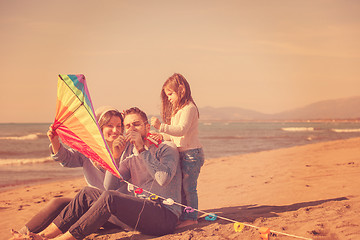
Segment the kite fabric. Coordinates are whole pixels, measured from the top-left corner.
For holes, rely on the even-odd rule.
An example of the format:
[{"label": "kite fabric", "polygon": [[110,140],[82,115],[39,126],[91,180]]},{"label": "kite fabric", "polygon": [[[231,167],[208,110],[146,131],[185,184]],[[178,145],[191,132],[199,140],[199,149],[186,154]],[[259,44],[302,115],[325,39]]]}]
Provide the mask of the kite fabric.
[{"label": "kite fabric", "polygon": [[121,178],[110,150],[104,138],[101,130],[98,124],[84,75],[62,75],[60,74],[58,78],[57,93],[56,114],[53,128],[60,137],[63,143],[80,152],[93,161],[97,162],[105,169],[109,171],[114,175]]}]

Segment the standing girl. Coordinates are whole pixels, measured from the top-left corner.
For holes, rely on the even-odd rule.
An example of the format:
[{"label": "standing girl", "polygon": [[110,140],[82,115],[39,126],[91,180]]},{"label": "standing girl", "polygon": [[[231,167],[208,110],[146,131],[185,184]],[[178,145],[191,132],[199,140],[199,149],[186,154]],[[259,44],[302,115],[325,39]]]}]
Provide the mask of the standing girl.
[{"label": "standing girl", "polygon": [[197,218],[198,212],[193,210],[198,208],[197,181],[201,167],[204,163],[204,155],[202,147],[198,138],[198,127],[199,111],[191,95],[190,87],[187,81],[181,74],[175,73],[165,81],[161,92],[162,112],[162,118],[164,123],[161,123],[159,119],[154,116],[151,120],[151,125],[157,129],[161,134],[162,139],[171,140],[175,143],[179,151],[183,178],[182,182],[183,204],[192,208],[192,209],[187,208],[180,218],[180,222],[177,228],[179,228],[198,223]]}]

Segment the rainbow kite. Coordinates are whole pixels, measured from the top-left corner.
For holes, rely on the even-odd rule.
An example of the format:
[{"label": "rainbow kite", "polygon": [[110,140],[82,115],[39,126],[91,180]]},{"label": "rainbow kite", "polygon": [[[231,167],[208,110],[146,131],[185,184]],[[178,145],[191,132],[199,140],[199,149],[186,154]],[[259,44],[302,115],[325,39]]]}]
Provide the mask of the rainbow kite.
[{"label": "rainbow kite", "polygon": [[99,163],[105,169],[109,171],[117,177],[122,178],[115,165],[113,157],[105,140],[97,122],[96,117],[84,75],[80,74],[81,75],[59,75],[58,81],[57,92],[56,114],[53,128],[60,137],[63,143],[80,152],[90,159]]}]

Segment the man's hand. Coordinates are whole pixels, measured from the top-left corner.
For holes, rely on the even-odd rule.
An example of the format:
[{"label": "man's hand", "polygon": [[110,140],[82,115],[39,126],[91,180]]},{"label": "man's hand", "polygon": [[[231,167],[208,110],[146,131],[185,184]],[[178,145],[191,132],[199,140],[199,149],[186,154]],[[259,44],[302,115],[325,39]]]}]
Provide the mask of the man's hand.
[{"label": "man's hand", "polygon": [[140,133],[136,131],[128,131],[126,134],[126,141],[128,141],[133,144],[138,151],[139,153],[144,150],[144,142]]},{"label": "man's hand", "polygon": [[159,129],[160,129],[160,127],[161,123],[159,119],[155,117],[152,117],[151,120],[151,124],[154,128]]}]

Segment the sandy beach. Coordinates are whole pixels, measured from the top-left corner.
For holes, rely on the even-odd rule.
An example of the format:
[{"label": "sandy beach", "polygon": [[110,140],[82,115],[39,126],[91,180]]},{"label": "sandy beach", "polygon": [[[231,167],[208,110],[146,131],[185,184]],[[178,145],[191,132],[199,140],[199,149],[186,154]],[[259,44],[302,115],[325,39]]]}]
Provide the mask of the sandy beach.
[{"label": "sandy beach", "polygon": [[[199,209],[208,213],[215,213],[219,216],[232,220],[259,227],[266,227],[274,231],[311,239],[360,239],[360,137],[351,139],[326,142],[275,150],[207,160],[201,171],[198,185],[199,201]],[[10,235],[10,228],[18,229],[50,200],[55,197],[65,196],[72,197],[85,185],[85,180],[78,178],[39,185],[27,186],[1,192],[0,201],[0,239],[8,239]],[[211,222],[204,219],[204,214],[200,214],[199,224],[156,239],[261,239],[257,229],[252,227],[246,227],[240,232],[234,232],[232,221],[221,219]],[[153,239],[154,237],[127,230],[114,232],[99,232],[93,234],[85,239]],[[277,233],[277,236],[269,239],[302,239]]]}]

